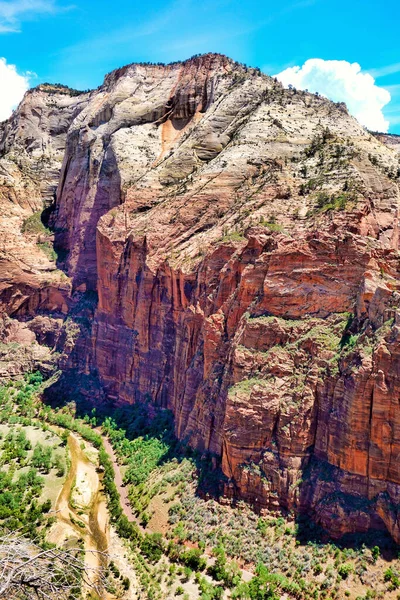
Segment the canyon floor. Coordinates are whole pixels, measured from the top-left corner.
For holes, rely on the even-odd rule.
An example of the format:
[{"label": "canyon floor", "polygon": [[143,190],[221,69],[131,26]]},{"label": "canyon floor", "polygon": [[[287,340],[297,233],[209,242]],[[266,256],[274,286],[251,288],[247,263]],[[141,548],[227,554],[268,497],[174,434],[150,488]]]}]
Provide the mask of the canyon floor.
[{"label": "canyon floor", "polygon": [[[267,598],[318,598],[337,599],[398,598],[400,586],[400,548],[383,532],[376,531],[368,535],[350,537],[340,543],[333,543],[324,531],[306,520],[298,520],[295,515],[283,517],[280,513],[259,516],[243,501],[233,503],[223,497],[219,472],[208,456],[191,451],[175,438],[170,413],[164,410],[156,411],[147,405],[117,412],[97,416],[87,407],[68,405],[50,409],[36,394],[28,403],[15,400],[22,383],[18,382],[2,409],[0,460],[8,470],[13,463],[10,441],[23,432],[30,447],[23,459],[27,465],[16,469],[15,478],[28,471],[36,445],[56,451],[59,474],[50,468],[40,495],[41,503],[50,500],[48,528],[43,522],[46,541],[63,546],[81,546],[87,551],[85,561],[92,577],[99,566],[107,566],[111,578],[101,592],[93,593],[88,585],[83,590],[84,597],[91,598],[135,600],[141,598],[168,600],[179,597],[193,599],[218,598],[257,599],[263,597],[259,588],[266,584],[271,593]],[[266,583],[262,584],[261,566],[269,573]],[[107,476],[114,482],[115,496],[110,491]],[[124,515],[125,522],[115,518],[114,514]],[[115,514],[115,503],[122,507]],[[0,507],[5,505],[0,494]]]}]

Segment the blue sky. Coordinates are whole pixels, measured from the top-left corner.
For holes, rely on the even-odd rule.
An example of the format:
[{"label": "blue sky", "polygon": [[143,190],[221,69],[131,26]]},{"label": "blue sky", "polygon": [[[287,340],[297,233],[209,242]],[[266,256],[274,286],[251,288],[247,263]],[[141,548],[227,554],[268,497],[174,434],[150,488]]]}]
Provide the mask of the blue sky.
[{"label": "blue sky", "polygon": [[[308,59],[318,58],[323,60],[357,62],[363,73],[369,73],[376,79],[376,86],[366,86],[364,96],[374,95],[377,86],[387,88],[392,98],[382,109],[391,132],[400,133],[400,56],[398,39],[400,19],[400,3],[392,0],[350,0],[282,0],[278,2],[251,0],[182,0],[142,2],[123,0],[88,0],[76,2],[67,0],[0,0],[0,57],[4,57],[7,65],[15,65],[17,72],[23,75],[30,71],[29,81],[32,86],[44,81],[59,82],[81,89],[95,87],[101,83],[106,72],[125,64],[137,61],[168,62],[187,58],[194,54],[212,51],[226,54],[238,61],[261,68],[270,75],[295,66],[302,67]],[[0,71],[0,98],[7,86],[2,80]],[[318,85],[323,85],[319,71]],[[298,88],[302,85],[297,76]]]}]

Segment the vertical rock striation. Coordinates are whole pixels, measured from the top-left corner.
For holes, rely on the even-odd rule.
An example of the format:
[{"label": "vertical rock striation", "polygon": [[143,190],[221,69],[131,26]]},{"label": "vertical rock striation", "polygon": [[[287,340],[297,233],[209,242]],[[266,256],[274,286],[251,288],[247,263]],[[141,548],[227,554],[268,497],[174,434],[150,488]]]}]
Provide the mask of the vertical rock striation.
[{"label": "vertical rock striation", "polygon": [[[354,120],[344,106],[304,92],[283,89],[276,81],[223,56],[209,54],[171,65],[130,65],[108,75],[99,90],[64,100],[57,126],[43,125],[33,132],[33,146],[52,147],[58,160],[63,155],[52,222],[60,264],[70,279],[52,295],[53,309],[31,301],[15,306],[15,298],[26,284],[21,277],[13,291],[2,290],[2,303],[9,314],[29,320],[37,309],[75,314],[77,299],[99,296],[92,319],[87,319],[72,353],[67,351],[62,368],[97,378],[103,393],[117,404],[148,400],[174,411],[177,436],[218,456],[227,479],[225,495],[247,499],[260,509],[308,513],[334,536],[384,526],[400,542],[399,401],[400,369],[398,348],[400,283],[398,244],[399,145],[393,136],[372,136]],[[29,94],[11,121],[2,126],[2,147],[11,153],[24,122]],[[46,199],[57,175],[53,162],[39,197]],[[37,321],[31,329],[39,340],[46,339]],[[7,201],[20,192],[14,181]],[[33,93],[36,104],[43,102],[43,91]],[[31,144],[26,138],[23,151],[29,155]]]}]

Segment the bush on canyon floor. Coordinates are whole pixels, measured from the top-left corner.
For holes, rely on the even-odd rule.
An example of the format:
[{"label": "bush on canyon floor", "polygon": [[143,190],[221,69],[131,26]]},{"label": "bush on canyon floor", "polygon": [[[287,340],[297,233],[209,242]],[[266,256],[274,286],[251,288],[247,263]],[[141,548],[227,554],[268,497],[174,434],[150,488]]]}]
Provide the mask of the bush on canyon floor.
[{"label": "bush on canyon floor", "polygon": [[204,571],[207,565],[207,562],[203,554],[203,551],[199,548],[188,548],[182,544],[178,544],[172,541],[170,541],[167,547],[166,553],[172,563],[180,563],[186,567],[190,572],[195,571],[199,572]]},{"label": "bush on canyon floor", "polygon": [[346,563],[338,566],[337,571],[339,576],[343,579],[347,579],[349,575],[353,570],[353,566],[350,564]]},{"label": "bush on canyon floor", "polygon": [[140,547],[143,553],[151,562],[155,563],[159,561],[164,551],[164,544],[163,539],[161,534],[157,533],[151,534],[145,534]]},{"label": "bush on canyon floor", "polygon": [[32,466],[36,468],[44,473],[49,473],[52,466],[52,449],[49,447],[45,447],[39,443],[34,447],[33,455],[31,461]]},{"label": "bush on canyon floor", "polygon": [[22,439],[26,449],[30,443],[26,438],[25,433],[21,436],[22,429],[11,429],[0,448],[1,464],[7,468],[0,470],[0,531],[21,530],[28,536],[44,539],[44,527],[51,522],[44,516],[51,509],[51,501],[38,502],[44,487],[45,479],[38,474],[38,469],[21,464],[21,454],[10,453],[10,443]]},{"label": "bush on canyon floor", "polygon": [[25,431],[20,428],[15,429],[11,429],[5,437],[1,447],[0,465],[9,465],[12,461],[16,461],[21,467],[25,466],[27,455],[32,446],[30,441],[27,439]]},{"label": "bush on canyon floor", "polygon": [[400,587],[400,576],[399,572],[398,572],[391,567],[390,567],[385,571],[384,576],[384,581],[390,583],[389,588],[390,591],[397,589]]}]

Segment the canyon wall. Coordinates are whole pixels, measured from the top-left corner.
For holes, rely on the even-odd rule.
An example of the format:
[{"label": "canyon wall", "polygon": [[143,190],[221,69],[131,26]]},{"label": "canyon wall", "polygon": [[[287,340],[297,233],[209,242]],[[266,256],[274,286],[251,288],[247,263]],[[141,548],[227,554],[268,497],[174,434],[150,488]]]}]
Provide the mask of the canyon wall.
[{"label": "canyon wall", "polygon": [[[37,241],[20,231],[22,215],[29,214],[28,197],[15,174],[1,203],[19,211],[12,228],[21,256],[15,260],[8,244],[0,264],[5,273],[0,291],[7,331],[33,332],[37,346],[50,345],[62,352],[61,369],[83,375],[101,395],[116,404],[147,400],[174,412],[177,437],[219,457],[226,477],[225,495],[250,501],[257,509],[309,514],[334,536],[384,526],[399,543],[400,387],[400,293],[398,213],[399,204],[400,146],[394,136],[372,136],[349,115],[345,106],[305,92],[284,89],[277,81],[222,56],[209,54],[171,65],[130,65],[108,75],[99,90],[74,96],[41,89],[29,93],[10,121],[1,126],[0,165],[11,163],[35,190],[34,213],[58,180],[56,203],[48,210],[57,256],[57,265],[45,263],[46,279],[33,259],[23,271],[20,262],[39,253]],[[46,115],[28,137],[18,136],[38,104]],[[38,172],[37,155],[50,156],[47,170]],[[52,101],[56,127],[46,111]],[[25,163],[13,163],[13,153],[23,156]]]}]

